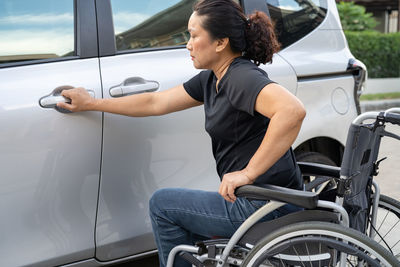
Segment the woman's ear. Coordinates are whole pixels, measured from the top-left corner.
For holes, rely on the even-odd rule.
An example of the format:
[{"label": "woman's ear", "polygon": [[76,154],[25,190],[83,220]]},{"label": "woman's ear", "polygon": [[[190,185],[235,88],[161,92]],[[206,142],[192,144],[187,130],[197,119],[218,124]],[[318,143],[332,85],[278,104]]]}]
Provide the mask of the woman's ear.
[{"label": "woman's ear", "polygon": [[228,46],[229,42],[229,38],[228,37],[224,37],[226,38],[222,38],[215,41],[217,41],[216,52],[220,52],[222,51]]}]

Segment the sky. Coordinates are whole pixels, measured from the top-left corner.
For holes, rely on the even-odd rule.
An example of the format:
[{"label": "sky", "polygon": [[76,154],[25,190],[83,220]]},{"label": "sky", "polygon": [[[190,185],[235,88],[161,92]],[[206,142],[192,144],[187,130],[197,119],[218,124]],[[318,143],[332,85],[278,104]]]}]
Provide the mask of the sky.
[{"label": "sky", "polygon": [[45,0],[34,1],[26,0],[1,0],[0,5],[0,56],[10,55],[31,54],[50,54],[54,53],[60,55],[64,54],[73,50],[74,46],[74,36],[73,1],[67,0],[57,0],[59,1]]},{"label": "sky", "polygon": [[[73,50],[74,46],[74,27],[73,0],[38,0],[34,1],[30,0],[1,0],[0,5],[0,56],[28,54],[49,54],[54,53],[58,55],[62,55]],[[181,1],[179,0],[111,0],[116,34],[125,31],[142,22],[153,15]]]}]

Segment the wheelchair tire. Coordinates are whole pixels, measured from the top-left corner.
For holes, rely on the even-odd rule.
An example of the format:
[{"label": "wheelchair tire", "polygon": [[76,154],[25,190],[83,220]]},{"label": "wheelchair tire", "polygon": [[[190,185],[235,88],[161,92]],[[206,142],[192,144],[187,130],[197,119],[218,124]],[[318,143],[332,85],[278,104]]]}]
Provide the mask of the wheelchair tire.
[{"label": "wheelchair tire", "polygon": [[375,232],[378,233],[374,236],[374,240],[394,254],[396,258],[400,260],[400,202],[388,196],[381,194],[378,205],[377,219],[375,227]]},{"label": "wheelchair tire", "polygon": [[[387,250],[368,237],[355,230],[331,223],[315,222],[307,222],[305,223],[299,223],[286,226],[268,235],[257,244],[251,250],[241,266],[249,266],[253,267],[258,266],[361,266],[380,266],[400,266],[400,262]],[[345,252],[347,256],[345,265],[340,265],[340,255]]]}]

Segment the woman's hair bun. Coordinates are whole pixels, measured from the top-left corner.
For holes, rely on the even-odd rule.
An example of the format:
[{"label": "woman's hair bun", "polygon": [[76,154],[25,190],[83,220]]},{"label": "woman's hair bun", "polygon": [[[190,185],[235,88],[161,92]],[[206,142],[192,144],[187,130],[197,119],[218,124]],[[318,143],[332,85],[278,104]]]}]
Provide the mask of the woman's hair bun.
[{"label": "woman's hair bun", "polygon": [[250,15],[248,24],[246,30],[246,48],[244,56],[254,61],[254,63],[258,65],[267,63],[272,61],[273,54],[279,51],[280,45],[276,37],[274,27],[270,19],[264,12],[257,11]]}]

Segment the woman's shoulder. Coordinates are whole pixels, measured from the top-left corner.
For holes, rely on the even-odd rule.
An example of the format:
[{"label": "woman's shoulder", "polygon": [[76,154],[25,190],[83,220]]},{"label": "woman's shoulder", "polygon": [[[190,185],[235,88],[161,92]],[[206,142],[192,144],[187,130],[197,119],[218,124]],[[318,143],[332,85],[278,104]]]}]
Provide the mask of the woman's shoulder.
[{"label": "woman's shoulder", "polygon": [[207,78],[213,75],[213,74],[212,70],[203,70],[199,72],[198,75],[202,78]]},{"label": "woman's shoulder", "polygon": [[251,61],[245,58],[241,57],[236,59],[235,59],[231,66],[229,73],[229,83],[232,85],[242,85],[243,83],[248,84],[253,84],[254,82],[258,83],[264,81],[270,81],[267,73]]},{"label": "woman's shoulder", "polygon": [[235,59],[232,63],[231,68],[231,74],[232,76],[240,78],[247,75],[257,75],[255,76],[262,75],[268,77],[267,73],[256,65],[252,61],[248,59],[243,57],[240,57]]},{"label": "woman's shoulder", "polygon": [[203,70],[201,71],[191,78],[191,79],[184,83],[184,86],[189,84],[192,86],[194,85],[203,87],[202,86],[207,84],[211,80],[212,82],[213,76],[213,72],[210,70]]}]

